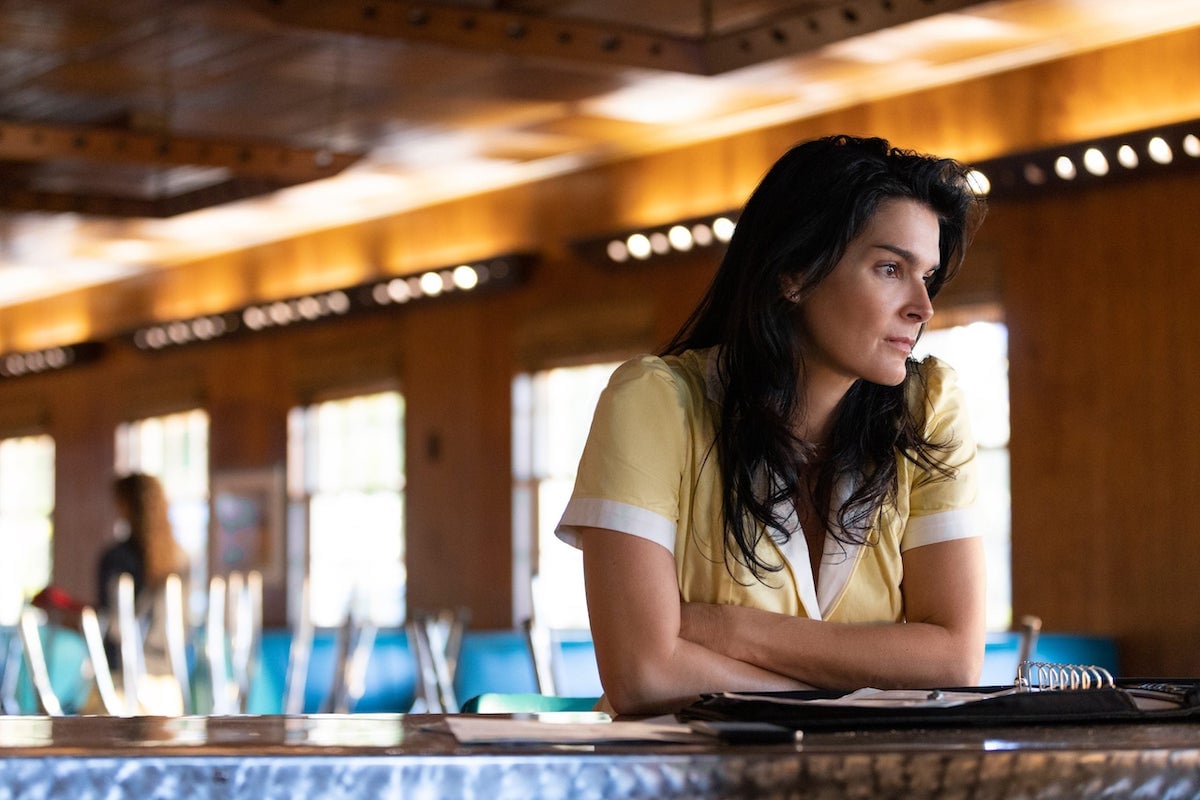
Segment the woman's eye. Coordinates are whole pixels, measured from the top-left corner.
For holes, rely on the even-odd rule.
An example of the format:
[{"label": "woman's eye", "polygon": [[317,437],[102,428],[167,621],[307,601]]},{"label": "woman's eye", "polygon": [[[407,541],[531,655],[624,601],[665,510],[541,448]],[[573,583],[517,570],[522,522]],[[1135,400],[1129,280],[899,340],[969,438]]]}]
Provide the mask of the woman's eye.
[{"label": "woman's eye", "polygon": [[892,263],[888,263],[881,266],[884,274],[890,277],[897,275],[899,272],[899,268],[897,264]]},{"label": "woman's eye", "polygon": [[931,271],[923,276],[923,282],[928,286],[936,276],[936,271]]}]

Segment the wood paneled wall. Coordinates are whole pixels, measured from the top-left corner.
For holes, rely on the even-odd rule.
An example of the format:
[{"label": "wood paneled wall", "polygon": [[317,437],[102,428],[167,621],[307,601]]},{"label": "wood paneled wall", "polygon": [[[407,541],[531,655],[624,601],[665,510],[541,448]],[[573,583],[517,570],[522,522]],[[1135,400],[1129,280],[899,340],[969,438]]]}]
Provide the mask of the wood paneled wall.
[{"label": "wood paneled wall", "polygon": [[1200,341],[1195,322],[1200,302],[1200,282],[1190,265],[1200,254],[1193,226],[1200,217],[1200,189],[1194,176],[1146,182],[994,209],[987,237],[1003,247],[1010,344],[1014,589],[1016,611],[1041,614],[1048,627],[1109,633],[1119,638],[1127,674],[1200,674],[1200,616],[1195,577],[1200,569],[1200,527],[1193,506],[1200,490]]},{"label": "wood paneled wall", "polygon": [[[714,266],[703,254],[644,268],[606,269],[577,260],[568,244],[580,236],[737,207],[773,160],[798,139],[839,131],[884,135],[907,147],[973,159],[1200,116],[1200,31],[1194,30],[869,105],[424,210],[178,267],[128,284],[4,310],[0,338],[5,348],[43,346],[44,331],[84,329],[105,338],[154,319],[206,312],[499,252],[534,249],[543,257],[526,285],[506,293],[452,300],[343,322],[147,356],[117,341],[104,361],[63,373],[0,383],[0,435],[42,426],[59,445],[54,579],[68,588],[91,597],[94,564],[111,524],[112,426],[133,416],[201,403],[213,414],[211,468],[221,470],[283,463],[287,408],[330,391],[394,381],[407,399],[409,598],[411,606],[468,605],[481,628],[511,624],[510,381],[518,370],[583,356],[652,349],[668,338],[702,293]],[[1200,626],[1191,588],[1200,563],[1193,499],[1200,479],[1200,416],[1195,407],[1200,369],[1200,338],[1193,329],[1200,285],[1190,272],[1200,253],[1192,227],[1200,215],[1200,190],[1193,179],[1162,179],[994,205],[967,265],[958,300],[999,297],[1010,325],[1014,613],[1037,613],[1049,628],[1117,635],[1128,673],[1200,672],[1191,634]]]}]

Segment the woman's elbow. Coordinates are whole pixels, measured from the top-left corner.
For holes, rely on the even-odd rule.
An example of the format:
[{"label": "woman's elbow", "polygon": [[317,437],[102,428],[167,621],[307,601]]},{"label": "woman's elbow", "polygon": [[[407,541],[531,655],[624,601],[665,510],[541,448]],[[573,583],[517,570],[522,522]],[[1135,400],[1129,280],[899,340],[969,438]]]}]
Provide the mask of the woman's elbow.
[{"label": "woman's elbow", "polygon": [[638,658],[601,670],[601,683],[609,704],[620,715],[638,715],[668,713],[676,711],[695,698],[680,696],[671,679],[671,671],[665,666],[647,658]]},{"label": "woman's elbow", "polygon": [[643,687],[621,683],[604,685],[606,697],[610,706],[619,715],[641,715],[667,713],[678,710],[678,706],[672,706],[663,699],[643,691]]},{"label": "woman's elbow", "polygon": [[981,678],[983,667],[984,650],[982,644],[977,646],[973,644],[958,649],[945,663],[945,672],[941,686],[973,686],[978,684]]}]

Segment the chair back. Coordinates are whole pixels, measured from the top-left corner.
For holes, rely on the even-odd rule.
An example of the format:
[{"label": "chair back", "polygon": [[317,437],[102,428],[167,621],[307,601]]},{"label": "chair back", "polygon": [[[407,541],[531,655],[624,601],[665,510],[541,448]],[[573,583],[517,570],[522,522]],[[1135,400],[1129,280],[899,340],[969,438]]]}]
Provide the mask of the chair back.
[{"label": "chair back", "polygon": [[464,640],[467,615],[465,611],[447,609],[435,614],[411,614],[405,625],[417,672],[417,690],[412,713],[454,713],[459,710],[456,677]]},{"label": "chair back", "polygon": [[[318,705],[318,713],[352,713],[365,692],[367,671],[377,634],[376,626],[359,613],[353,594],[347,605],[342,621],[335,629],[333,674],[329,690]],[[283,701],[283,713],[292,715],[304,713],[309,671],[317,629],[312,619],[309,581],[307,576],[301,586],[300,616],[293,632],[289,651]]]},{"label": "chair back", "polygon": [[135,585],[132,575],[125,573],[118,577],[117,606],[117,622],[120,644],[122,684],[126,716],[138,715],[142,711],[138,701],[138,692],[144,667],[141,630],[137,618],[135,603]]},{"label": "chair back", "polygon": [[233,571],[227,578],[217,575],[210,579],[204,639],[204,652],[211,691],[211,713],[215,715],[245,714],[260,653],[262,633],[262,578],[259,572],[242,573]]},{"label": "chair back", "polygon": [[93,608],[89,606],[81,610],[81,626],[90,659],[98,693],[106,713],[113,716],[129,716],[129,709],[115,685],[103,640],[103,636],[97,614]]},{"label": "chair back", "polygon": [[17,624],[0,627],[2,638],[0,646],[0,713],[11,715],[19,715],[21,711],[18,693],[23,648],[21,645],[19,617],[18,613]]},{"label": "chair back", "polygon": [[19,623],[21,642],[25,657],[25,661],[41,712],[50,716],[64,716],[64,710],[51,683],[49,670],[41,637],[39,611],[32,607],[26,607],[22,611]]},{"label": "chair back", "polygon": [[189,715],[195,713],[195,706],[191,676],[187,655],[187,647],[190,635],[185,612],[183,584],[179,575],[173,574],[168,576],[165,586],[165,616],[167,652],[171,670],[180,691],[182,714]]}]

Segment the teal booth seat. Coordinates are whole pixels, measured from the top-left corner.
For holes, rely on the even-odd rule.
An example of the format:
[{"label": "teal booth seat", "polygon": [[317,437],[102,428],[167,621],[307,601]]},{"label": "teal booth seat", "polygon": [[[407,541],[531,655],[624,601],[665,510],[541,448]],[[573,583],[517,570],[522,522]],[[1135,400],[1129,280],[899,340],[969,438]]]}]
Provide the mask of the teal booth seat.
[{"label": "teal booth seat", "polygon": [[[485,694],[537,694],[538,688],[533,661],[522,629],[466,630],[462,636],[454,682],[455,695],[461,701]],[[353,709],[358,713],[404,712],[410,709],[415,699],[417,680],[415,664],[404,628],[379,630],[368,661],[365,692]],[[264,629],[258,677],[253,682],[247,708],[250,713],[281,713],[292,633],[286,629]],[[560,682],[559,695],[599,696],[600,689],[590,637],[575,637],[556,642],[559,662],[556,672]],[[304,713],[317,713],[331,688],[334,670],[336,637],[332,630],[320,630],[314,638],[305,690]]]},{"label": "teal booth seat", "polygon": [[[66,714],[79,713],[84,710],[94,686],[93,674],[85,642],[81,634],[70,628],[52,624],[41,625],[39,632],[52,688]],[[16,687],[16,698],[22,714],[42,714],[23,655],[14,666],[19,670]],[[18,636],[16,629],[12,629],[0,637],[4,647],[0,657],[7,657],[10,640]],[[6,666],[0,663],[0,671]]]},{"label": "teal booth seat", "polygon": [[552,644],[555,650],[554,678],[556,691],[561,696],[588,697],[599,697],[603,692],[600,682],[593,640],[589,630],[562,630],[554,632]]},{"label": "teal booth seat", "polygon": [[471,630],[463,632],[454,681],[454,692],[460,702],[487,693],[520,694],[537,694],[538,688],[534,665],[523,630],[517,629]]},{"label": "teal booth seat", "polygon": [[556,695],[539,694],[535,668],[524,630],[468,631],[464,633],[455,678],[455,691],[464,713],[504,713],[587,712],[593,709],[601,693],[592,639],[587,631],[553,631],[551,638],[552,656]]},{"label": "teal booth seat", "polygon": [[[395,713],[407,711],[413,705],[416,689],[416,671],[404,628],[389,628],[378,630],[367,666],[364,693],[354,707],[355,713]],[[259,676],[253,683],[248,703],[248,713],[281,714],[292,633],[286,629],[269,629],[263,631]],[[304,713],[318,713],[332,686],[336,657],[336,633],[331,630],[321,630],[315,633],[305,688]]]},{"label": "teal booth seat", "polygon": [[[455,677],[455,693],[460,702],[485,694],[537,695],[539,689],[534,665],[524,631],[520,629],[466,631],[463,636]],[[561,698],[598,697],[602,694],[592,639],[588,630],[556,630],[551,632],[552,668],[556,695]]]},{"label": "teal booth seat", "polygon": [[[1032,661],[1064,664],[1101,666],[1115,676],[1119,675],[1119,662],[1115,639],[1106,636],[1042,631],[1038,636],[1031,657]],[[988,634],[985,650],[984,667],[980,685],[1011,685],[1015,679],[1020,649],[1021,635],[1016,632],[999,632]]]}]

